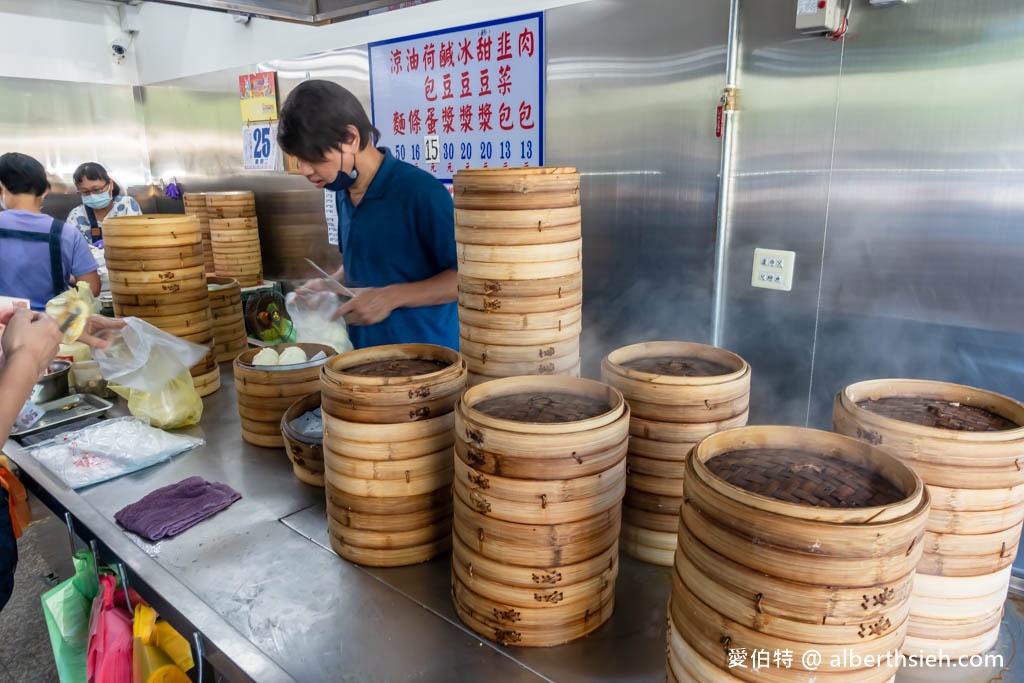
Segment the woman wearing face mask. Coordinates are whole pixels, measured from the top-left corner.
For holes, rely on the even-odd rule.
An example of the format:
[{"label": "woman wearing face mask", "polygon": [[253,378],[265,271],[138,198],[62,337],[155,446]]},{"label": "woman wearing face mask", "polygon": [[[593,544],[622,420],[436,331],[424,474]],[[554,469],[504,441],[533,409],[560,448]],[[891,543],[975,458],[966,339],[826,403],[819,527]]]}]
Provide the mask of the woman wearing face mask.
[{"label": "woman wearing face mask", "polygon": [[132,216],[142,215],[142,211],[134,198],[121,194],[121,188],[112,180],[103,166],[94,162],[88,162],[80,165],[73,174],[73,179],[77,189],[82,198],[83,204],[73,209],[68,215],[67,222],[78,229],[89,244],[95,244],[102,240],[101,222],[109,217]]},{"label": "woman wearing face mask", "polygon": [[0,154],[0,204],[5,210],[0,213],[0,296],[28,299],[33,310],[42,311],[47,301],[67,289],[72,278],[88,283],[94,295],[99,295],[101,284],[97,263],[86,242],[74,227],[42,213],[42,201],[51,188],[44,167],[35,158],[19,153]]}]

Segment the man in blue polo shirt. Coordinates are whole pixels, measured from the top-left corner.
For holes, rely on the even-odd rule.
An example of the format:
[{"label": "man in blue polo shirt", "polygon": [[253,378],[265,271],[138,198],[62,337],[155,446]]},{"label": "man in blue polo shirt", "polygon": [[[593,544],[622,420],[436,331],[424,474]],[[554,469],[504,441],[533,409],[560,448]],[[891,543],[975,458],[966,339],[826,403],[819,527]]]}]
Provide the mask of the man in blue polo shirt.
[{"label": "man in blue polo shirt", "polygon": [[334,276],[358,294],[337,311],[348,322],[350,338],[356,348],[393,343],[431,343],[458,349],[457,272],[453,203],[445,187],[429,173],[396,159],[387,148],[375,147],[379,135],[355,95],[329,80],[304,81],[290,93],[280,113],[278,139],[281,148],[298,159],[301,173],[318,187],[337,193],[338,239],[344,265]]}]

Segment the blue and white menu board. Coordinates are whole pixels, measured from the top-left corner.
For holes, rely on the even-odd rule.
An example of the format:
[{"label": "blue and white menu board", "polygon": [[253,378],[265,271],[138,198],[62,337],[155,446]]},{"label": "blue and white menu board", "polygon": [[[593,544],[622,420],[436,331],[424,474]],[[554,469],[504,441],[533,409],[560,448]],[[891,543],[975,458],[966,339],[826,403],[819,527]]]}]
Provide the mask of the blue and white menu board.
[{"label": "blue and white menu board", "polygon": [[543,58],[542,13],[532,14],[370,44],[369,49],[372,119],[382,135],[380,144],[390,148],[397,158],[426,170],[449,184],[457,170],[471,168],[543,166]]}]

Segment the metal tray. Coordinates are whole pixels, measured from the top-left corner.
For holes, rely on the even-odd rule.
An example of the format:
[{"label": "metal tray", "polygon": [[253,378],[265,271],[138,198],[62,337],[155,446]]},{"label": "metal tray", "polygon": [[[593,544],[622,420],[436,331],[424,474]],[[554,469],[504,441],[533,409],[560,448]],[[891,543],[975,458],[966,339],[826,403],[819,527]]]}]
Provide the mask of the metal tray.
[{"label": "metal tray", "polygon": [[11,431],[11,437],[24,437],[51,428],[80,420],[92,416],[98,416],[103,414],[113,407],[112,403],[96,396],[89,394],[73,394],[66,397],[53,401],[41,404],[37,406],[46,412],[37,422],[27,429],[20,430],[16,428]]}]

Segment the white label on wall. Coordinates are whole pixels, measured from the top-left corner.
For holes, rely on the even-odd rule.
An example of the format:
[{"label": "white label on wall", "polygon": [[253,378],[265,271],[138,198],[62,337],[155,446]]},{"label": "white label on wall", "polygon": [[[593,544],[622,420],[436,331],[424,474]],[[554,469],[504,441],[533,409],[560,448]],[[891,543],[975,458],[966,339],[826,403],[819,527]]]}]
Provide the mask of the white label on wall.
[{"label": "white label on wall", "polygon": [[797,15],[808,14],[814,14],[819,11],[818,0],[798,0],[797,7]]},{"label": "white label on wall", "polygon": [[281,157],[277,141],[277,122],[268,122],[266,123],[248,124],[243,126],[243,168],[247,170],[272,171],[278,170]]},{"label": "white label on wall", "polygon": [[395,157],[430,172],[442,181],[450,182],[456,171],[469,168],[542,166],[543,78],[543,54],[542,15],[538,13],[399,39],[369,45],[373,121],[382,134],[381,145],[390,147]]}]

